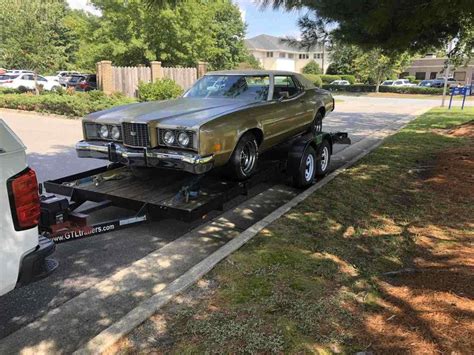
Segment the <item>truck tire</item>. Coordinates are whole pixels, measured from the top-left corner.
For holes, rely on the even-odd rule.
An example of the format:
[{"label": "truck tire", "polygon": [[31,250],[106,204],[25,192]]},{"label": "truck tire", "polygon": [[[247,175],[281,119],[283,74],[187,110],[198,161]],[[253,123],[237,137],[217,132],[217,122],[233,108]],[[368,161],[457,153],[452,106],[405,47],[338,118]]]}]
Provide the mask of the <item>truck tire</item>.
[{"label": "truck tire", "polygon": [[317,161],[315,175],[319,177],[326,175],[328,171],[330,162],[331,154],[331,146],[328,140],[324,139],[322,142],[319,146],[317,150],[317,156],[318,160]]},{"label": "truck tire", "polygon": [[295,187],[302,188],[309,186],[313,183],[317,167],[317,154],[312,146],[308,145],[306,149],[301,158],[298,171],[294,174],[293,179],[293,184]]},{"label": "truck tire", "polygon": [[247,179],[255,173],[258,160],[258,146],[256,138],[254,134],[250,132],[248,132],[241,137],[234,150],[229,160],[228,166],[229,168],[227,175],[232,179],[240,181]]}]

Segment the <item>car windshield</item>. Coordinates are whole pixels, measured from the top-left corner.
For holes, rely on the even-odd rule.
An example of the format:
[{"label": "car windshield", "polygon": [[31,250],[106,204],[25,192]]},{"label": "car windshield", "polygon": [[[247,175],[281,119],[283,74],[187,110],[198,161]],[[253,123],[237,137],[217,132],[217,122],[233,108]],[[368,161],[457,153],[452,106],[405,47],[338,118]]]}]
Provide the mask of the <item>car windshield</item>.
[{"label": "car windshield", "polygon": [[70,80],[70,82],[78,82],[85,79],[85,77],[83,76],[72,76]]},{"label": "car windshield", "polygon": [[269,92],[269,75],[206,75],[193,85],[189,91],[185,95],[185,97],[194,98],[231,98],[243,100],[262,101],[266,100]]},{"label": "car windshield", "polygon": [[393,83],[393,81],[385,81],[381,84],[384,85],[392,85]]}]

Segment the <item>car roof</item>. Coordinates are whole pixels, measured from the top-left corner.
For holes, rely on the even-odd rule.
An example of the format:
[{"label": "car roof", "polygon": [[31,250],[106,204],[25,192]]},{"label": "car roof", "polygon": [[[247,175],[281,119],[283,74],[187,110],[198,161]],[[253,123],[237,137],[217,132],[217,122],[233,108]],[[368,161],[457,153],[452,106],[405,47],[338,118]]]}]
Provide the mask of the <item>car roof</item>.
[{"label": "car roof", "polygon": [[298,75],[299,73],[289,71],[273,70],[223,70],[221,71],[215,71],[207,72],[206,75],[272,75]]}]

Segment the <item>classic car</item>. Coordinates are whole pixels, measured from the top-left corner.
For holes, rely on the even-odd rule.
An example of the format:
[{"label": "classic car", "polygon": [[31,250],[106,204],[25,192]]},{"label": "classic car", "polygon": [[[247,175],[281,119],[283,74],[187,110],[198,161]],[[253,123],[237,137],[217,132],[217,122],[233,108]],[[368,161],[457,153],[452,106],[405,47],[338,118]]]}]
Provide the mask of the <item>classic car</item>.
[{"label": "classic car", "polygon": [[226,171],[234,178],[240,180],[248,178],[256,170],[258,154],[294,137],[310,131],[322,131],[322,119],[334,109],[334,100],[329,92],[317,88],[301,74],[282,71],[220,71],[207,73],[178,99],[138,103],[113,108],[90,114],[83,119],[83,140],[77,143],[76,150],[79,157],[104,159],[125,164],[134,167],[158,167],[182,170],[196,174],[206,173],[215,167],[227,165]]}]

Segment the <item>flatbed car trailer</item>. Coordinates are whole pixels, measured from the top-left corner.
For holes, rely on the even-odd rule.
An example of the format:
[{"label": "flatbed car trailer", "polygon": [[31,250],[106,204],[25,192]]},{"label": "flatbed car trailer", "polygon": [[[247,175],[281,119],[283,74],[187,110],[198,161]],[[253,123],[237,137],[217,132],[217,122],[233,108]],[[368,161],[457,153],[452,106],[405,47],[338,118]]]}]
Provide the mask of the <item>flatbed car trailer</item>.
[{"label": "flatbed car trailer", "polygon": [[[223,179],[218,170],[202,175],[194,175],[172,170],[150,169],[147,176],[140,178],[126,166],[117,164],[90,170],[43,183],[42,190],[49,194],[41,194],[41,209],[40,230],[43,235],[58,243],[84,238],[160,219],[172,219],[191,221],[202,217],[214,210],[223,210],[225,203],[240,195],[248,195],[249,189],[263,182],[273,180],[277,177],[299,187],[305,187],[313,183],[316,175],[324,175],[328,168],[333,145],[351,143],[347,133],[343,132],[331,133],[322,132],[316,134],[308,133],[262,155],[257,172],[248,180],[240,182]],[[124,208],[131,211],[129,216],[94,223],[90,223],[90,214],[111,206]],[[319,164],[326,158],[324,169]],[[312,160],[313,164],[312,172],[308,165]]]}]

